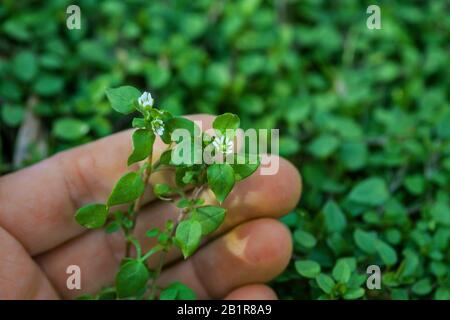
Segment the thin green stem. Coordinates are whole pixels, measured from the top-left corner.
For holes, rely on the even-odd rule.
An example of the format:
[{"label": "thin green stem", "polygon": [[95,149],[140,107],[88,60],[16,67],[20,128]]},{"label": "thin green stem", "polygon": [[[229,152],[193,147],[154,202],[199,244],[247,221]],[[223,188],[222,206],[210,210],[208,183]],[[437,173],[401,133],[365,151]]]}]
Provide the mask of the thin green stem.
[{"label": "thin green stem", "polygon": [[[168,252],[172,245],[168,245],[161,254],[160,257],[151,286],[150,291],[149,299],[154,299],[156,293],[157,285],[157,280],[162,271],[166,257]],[[171,240],[175,236],[176,230],[181,221],[184,219],[189,212],[189,208],[185,208],[180,210],[180,212],[172,230],[170,236]],[[195,188],[192,194],[191,200],[195,200],[198,198],[205,186],[206,185],[202,185]]]},{"label": "thin green stem", "polygon": [[[147,159],[147,166],[143,174],[143,180],[145,187],[144,191],[143,192],[139,198],[134,202],[132,213],[132,218],[133,222],[131,230],[129,230],[126,234],[127,236],[133,232],[136,223],[137,215],[141,207],[144,195],[145,194],[152,171],[152,154],[150,154],[150,155]],[[131,245],[130,241],[126,241],[126,246],[125,257],[130,257],[131,253]]]},{"label": "thin green stem", "polygon": [[136,250],[138,260],[139,259],[140,259],[142,255],[142,250],[140,245],[138,241],[133,236],[129,235],[128,237],[127,235],[127,243],[133,244]]},{"label": "thin green stem", "polygon": [[142,261],[146,261],[149,257],[158,252],[164,249],[164,247],[160,245],[157,245],[148,251],[140,260]]}]

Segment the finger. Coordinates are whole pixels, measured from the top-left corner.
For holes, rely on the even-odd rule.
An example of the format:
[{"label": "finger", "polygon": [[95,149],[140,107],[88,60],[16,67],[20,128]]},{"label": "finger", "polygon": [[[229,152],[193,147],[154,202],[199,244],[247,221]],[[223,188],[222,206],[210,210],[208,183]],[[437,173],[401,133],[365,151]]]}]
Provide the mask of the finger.
[{"label": "finger", "polygon": [[[132,150],[131,135],[131,129],[56,155],[33,166],[0,178],[0,225],[23,244],[26,250],[33,255],[37,254],[52,248],[78,235],[86,230],[77,224],[73,217],[76,210],[80,207],[91,202],[104,202],[118,178],[130,169],[126,165],[128,156]],[[204,129],[211,127],[213,116],[201,115],[191,116],[192,120],[201,121]],[[158,140],[155,144],[155,159],[165,148],[162,142]],[[145,198],[149,200],[151,192]]]},{"label": "finger", "polygon": [[[273,161],[280,161],[279,169],[276,175],[263,175],[261,167],[253,175],[237,184],[222,206],[227,209],[225,219],[220,228],[206,239],[213,238],[227,231],[241,223],[254,219],[264,217],[278,218],[290,212],[297,204],[299,200],[301,192],[301,181],[300,176],[296,168],[288,160],[272,155],[270,156],[265,156]],[[151,204],[144,210],[145,214],[140,217],[136,226],[136,234],[144,250],[148,250],[156,244],[156,239],[145,237],[145,231],[152,227],[163,228],[167,219],[176,220],[180,209],[171,203],[165,202],[157,202]],[[201,198],[205,199],[206,204],[218,205],[213,194],[210,190],[206,190],[202,193]],[[167,262],[171,262],[181,257],[179,250],[171,250],[167,258]],[[155,256],[151,258],[150,262],[157,261],[159,257]]]},{"label": "finger", "polygon": [[[119,233],[107,236],[103,230],[97,230],[85,234],[36,258],[38,262],[60,292],[64,295],[72,296],[73,292],[67,292],[65,285],[65,276],[64,271],[68,264],[77,264],[83,269],[83,292],[91,293],[97,291],[103,286],[113,282],[118,264],[123,257],[125,248],[123,236]],[[280,159],[279,173],[272,176],[267,176],[257,173],[237,184],[224,205],[228,208],[224,228],[220,231],[222,232],[242,222],[261,217],[279,217],[293,209],[299,200],[301,186],[299,174],[295,167],[285,160]],[[145,250],[149,249],[155,241],[145,236],[145,230],[155,227],[163,227],[167,219],[175,218],[177,209],[168,203],[156,202],[149,205],[138,217],[135,233]],[[166,260],[169,262],[181,257],[178,249],[171,250]],[[151,265],[156,262],[157,258],[149,260]]]},{"label": "finger", "polygon": [[161,287],[165,287],[174,281],[179,281],[187,285],[195,291],[200,299],[216,299],[226,297],[233,289],[249,284],[267,282],[282,272],[289,262],[292,249],[291,237],[287,228],[281,223],[275,220],[266,218],[252,221],[240,225],[221,237],[208,244],[189,259],[178,263],[163,272],[158,282]]},{"label": "finger", "polygon": [[275,292],[271,288],[266,285],[260,284],[253,284],[247,285],[241,287],[234,290],[225,297],[225,300],[277,300],[277,296]]},{"label": "finger", "polygon": [[0,300],[9,300],[48,299],[56,299],[59,297],[50,283],[41,270],[31,258],[20,243],[4,230],[0,227]]}]

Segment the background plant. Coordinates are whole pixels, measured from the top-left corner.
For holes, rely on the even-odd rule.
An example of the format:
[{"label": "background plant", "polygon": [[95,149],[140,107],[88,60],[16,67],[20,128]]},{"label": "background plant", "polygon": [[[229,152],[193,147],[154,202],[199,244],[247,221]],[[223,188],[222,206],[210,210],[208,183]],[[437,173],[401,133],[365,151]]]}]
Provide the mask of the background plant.
[{"label": "background plant", "polygon": [[[382,30],[366,29],[366,7],[373,2],[356,0],[338,1],[311,0],[293,1],[180,1],[80,1],[83,28],[79,31],[65,29],[65,10],[70,1],[22,2],[5,0],[0,7],[0,26],[1,168],[6,172],[58,151],[128,127],[132,117],[125,119],[111,112],[104,96],[104,89],[126,83],[153,90],[161,104],[174,115],[196,112],[219,113],[226,111],[239,113],[243,127],[281,128],[281,153],[295,162],[303,174],[304,194],[298,209],[282,220],[294,231],[295,255],[289,269],[272,284],[281,298],[356,297],[375,298],[449,298],[449,224],[450,131],[448,39],[450,20],[447,1],[377,1],[382,11]],[[344,285],[348,267],[352,274],[363,275],[368,264],[380,264],[384,275],[381,290],[364,290],[362,277]],[[40,119],[41,129],[34,139],[23,139],[18,132],[21,124],[31,125],[25,121],[28,108]],[[19,141],[36,142],[24,152]],[[317,264],[321,272],[329,276],[316,281]],[[305,276],[304,261],[310,261],[309,277]],[[350,297],[344,287],[352,287]],[[14,153],[19,160],[12,166]]]}]

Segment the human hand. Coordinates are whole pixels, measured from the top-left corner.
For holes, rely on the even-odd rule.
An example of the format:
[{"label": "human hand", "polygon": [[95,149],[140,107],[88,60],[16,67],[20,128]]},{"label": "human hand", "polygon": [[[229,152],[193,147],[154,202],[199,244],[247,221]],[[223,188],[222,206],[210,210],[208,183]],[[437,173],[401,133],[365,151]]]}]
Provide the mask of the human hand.
[{"label": "human hand", "polygon": [[[77,224],[74,219],[76,209],[87,203],[104,201],[118,178],[127,171],[126,160],[132,148],[130,139],[131,131],[125,131],[86,145],[61,153],[30,167],[0,178],[0,299],[47,299],[72,298],[85,293],[93,293],[112,283],[125,250],[123,236],[119,233],[108,235],[102,230],[87,230]],[[278,174],[267,176],[258,172],[237,184],[223,205],[228,209],[224,224],[215,232],[191,259],[183,261],[178,250],[171,251],[160,279],[162,287],[175,280],[183,282],[195,291],[200,299],[216,298],[239,299],[272,299],[276,297],[273,291],[263,284],[280,273],[288,264],[292,248],[289,231],[276,219],[292,210],[300,199],[301,181],[297,171],[287,160],[281,159]],[[149,190],[144,198],[145,204],[138,218],[135,233],[145,250],[152,246],[154,240],[144,236],[144,231],[151,226],[162,227],[167,218],[175,217],[177,210],[174,205],[156,200]],[[78,265],[81,270],[81,290],[68,290],[66,283],[67,277],[66,268],[71,265]],[[203,121],[203,127],[210,128],[213,116],[197,115],[190,119]],[[170,177],[160,174],[154,180],[170,180]],[[214,201],[211,192],[205,191],[204,198]],[[155,143],[156,153],[163,151],[162,144]],[[151,267],[157,260],[152,257],[149,261]]]}]

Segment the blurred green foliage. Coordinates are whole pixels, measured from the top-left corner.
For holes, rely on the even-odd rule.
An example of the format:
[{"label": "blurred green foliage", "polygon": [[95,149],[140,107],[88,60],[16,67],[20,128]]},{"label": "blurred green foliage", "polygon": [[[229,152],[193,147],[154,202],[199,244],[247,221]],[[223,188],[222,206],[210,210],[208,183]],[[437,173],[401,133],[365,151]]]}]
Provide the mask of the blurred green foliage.
[{"label": "blurred green foliage", "polygon": [[[293,161],[303,173],[304,191],[300,207],[282,219],[293,231],[294,257],[288,269],[271,284],[283,299],[367,298],[372,299],[450,299],[450,200],[450,62],[449,58],[450,20],[448,1],[377,1],[381,8],[382,30],[366,29],[368,1],[283,0],[267,1],[257,0],[235,1],[206,0],[152,1],[76,1],[81,9],[82,30],[67,30],[65,9],[72,2],[63,0],[33,1],[3,0],[0,6],[0,124],[1,172],[19,169],[11,165],[19,128],[30,111],[38,117],[48,138],[44,139],[45,148],[35,148],[32,139],[24,165],[61,150],[104,136],[128,126],[106,105],[105,88],[128,84],[151,91],[161,105],[174,114],[235,112],[240,116],[244,127],[281,128],[280,153]],[[381,290],[368,290],[365,285],[367,265],[378,264],[383,273]]]}]

